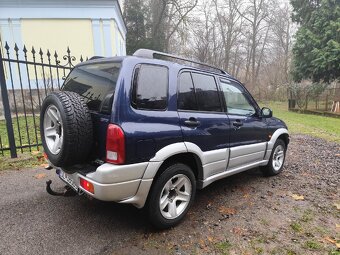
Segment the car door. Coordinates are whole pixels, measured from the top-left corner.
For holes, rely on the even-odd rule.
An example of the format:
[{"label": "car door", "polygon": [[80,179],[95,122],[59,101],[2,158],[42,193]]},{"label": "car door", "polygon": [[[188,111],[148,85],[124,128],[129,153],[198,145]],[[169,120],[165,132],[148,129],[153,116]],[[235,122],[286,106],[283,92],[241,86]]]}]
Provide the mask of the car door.
[{"label": "car door", "polygon": [[229,80],[224,78],[220,78],[219,81],[225,104],[227,113],[231,126],[229,134],[230,134],[229,147],[230,145],[230,158],[227,170],[248,165],[263,160],[267,144],[267,125],[265,119],[261,118],[260,116],[258,107],[252,103],[250,96],[243,86],[233,80]]},{"label": "car door", "polygon": [[178,112],[184,141],[198,146],[203,153],[203,165],[204,179],[210,176],[226,170],[227,163],[229,138],[228,134],[229,128],[229,121],[228,117],[223,110],[221,100],[217,86],[215,76],[196,72],[184,71],[179,74],[178,99]]}]

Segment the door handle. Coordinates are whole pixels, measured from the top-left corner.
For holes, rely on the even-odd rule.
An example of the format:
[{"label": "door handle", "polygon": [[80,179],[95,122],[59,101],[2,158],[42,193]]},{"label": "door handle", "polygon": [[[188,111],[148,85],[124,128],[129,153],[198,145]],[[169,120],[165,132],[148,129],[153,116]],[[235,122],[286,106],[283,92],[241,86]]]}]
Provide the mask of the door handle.
[{"label": "door handle", "polygon": [[241,128],[239,127],[243,126],[243,122],[239,121],[241,120],[236,120],[233,122],[233,126],[237,128]]},{"label": "door handle", "polygon": [[196,127],[200,125],[200,123],[196,118],[192,117],[188,118],[190,119],[184,121],[184,124],[188,127]]}]

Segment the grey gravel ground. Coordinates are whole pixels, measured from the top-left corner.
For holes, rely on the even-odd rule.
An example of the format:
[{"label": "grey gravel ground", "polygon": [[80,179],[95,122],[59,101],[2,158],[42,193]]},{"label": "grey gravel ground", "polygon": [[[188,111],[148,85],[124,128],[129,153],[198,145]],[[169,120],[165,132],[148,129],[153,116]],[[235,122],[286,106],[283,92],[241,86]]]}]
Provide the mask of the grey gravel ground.
[{"label": "grey gravel ground", "polygon": [[[169,230],[158,232],[150,227],[144,214],[132,206],[101,202],[81,197],[62,198],[49,196],[44,190],[46,179],[52,179],[54,187],[61,189],[63,185],[57,178],[53,171],[38,169],[15,171],[0,171],[0,254],[333,254],[340,254],[334,242],[340,242],[340,216],[335,204],[340,204],[339,190],[340,172],[340,144],[329,143],[324,140],[301,135],[294,135],[288,152],[285,170],[281,175],[271,178],[264,178],[259,170],[252,170],[217,182],[198,192],[195,203],[186,219],[177,227]],[[302,200],[296,200],[298,195]]]}]

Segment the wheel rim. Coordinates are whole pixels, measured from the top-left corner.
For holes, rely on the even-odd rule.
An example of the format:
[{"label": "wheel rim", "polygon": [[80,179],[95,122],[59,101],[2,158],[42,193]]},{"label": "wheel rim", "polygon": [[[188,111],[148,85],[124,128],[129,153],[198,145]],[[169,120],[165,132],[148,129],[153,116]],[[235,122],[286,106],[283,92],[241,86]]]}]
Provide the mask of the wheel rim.
[{"label": "wheel rim", "polygon": [[272,161],[273,168],[275,171],[279,171],[281,168],[282,167],[285,155],[284,152],[284,147],[282,145],[278,145],[275,149],[273,154]]},{"label": "wheel rim", "polygon": [[164,218],[169,219],[173,219],[179,217],[185,210],[188,206],[191,198],[192,192],[192,185],[190,180],[185,174],[179,174],[172,177],[164,186],[161,193],[159,203],[161,213]]},{"label": "wheel rim", "polygon": [[49,150],[52,154],[57,154],[59,153],[63,143],[63,129],[61,117],[59,110],[53,105],[50,105],[46,110],[44,116],[44,121],[43,125],[44,131],[44,136],[46,144]]}]

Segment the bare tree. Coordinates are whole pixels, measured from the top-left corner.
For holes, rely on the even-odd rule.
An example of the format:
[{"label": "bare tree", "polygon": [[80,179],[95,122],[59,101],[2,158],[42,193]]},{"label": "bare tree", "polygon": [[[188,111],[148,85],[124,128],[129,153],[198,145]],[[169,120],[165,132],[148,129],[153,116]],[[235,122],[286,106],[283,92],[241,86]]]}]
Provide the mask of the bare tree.
[{"label": "bare tree", "polygon": [[154,40],[153,45],[161,45],[162,50],[169,51],[170,42],[172,38],[178,31],[180,25],[184,23],[189,13],[197,6],[198,0],[150,0],[149,4],[151,12],[150,16],[151,32],[151,38]]},{"label": "bare tree", "polygon": [[269,24],[265,21],[269,17],[268,8],[269,0],[248,0],[243,3],[238,7],[235,3],[234,7],[237,11],[245,20],[245,24],[249,30],[246,33],[246,37],[248,37],[247,64],[248,62],[247,69],[246,81],[248,81],[249,73],[249,65],[251,65],[251,81],[250,86],[253,90],[257,84],[257,76],[259,72],[255,71],[261,67],[264,51],[265,46],[267,42],[268,34],[268,28]]},{"label": "bare tree", "polygon": [[224,54],[223,68],[227,70],[229,69],[229,64],[231,61],[232,48],[235,46],[235,43],[241,32],[241,28],[242,24],[241,20],[242,16],[237,12],[238,3],[233,0],[222,0],[222,4],[217,0],[213,0],[218,21],[223,45],[223,56]]},{"label": "bare tree", "polygon": [[272,95],[278,94],[281,99],[287,94],[285,93],[288,91],[289,79],[290,81],[289,75],[290,55],[292,44],[292,35],[294,31],[294,27],[291,21],[290,16],[291,11],[290,7],[287,3],[279,5],[272,6],[270,12],[271,13],[269,21],[271,25],[271,29],[269,37],[269,48],[267,53],[268,57],[266,58],[264,63],[262,76]]},{"label": "bare tree", "polygon": [[278,6],[272,11],[273,15],[271,21],[273,25],[273,34],[274,38],[273,47],[277,49],[277,56],[282,60],[279,62],[283,62],[283,76],[284,74],[283,81],[284,83],[288,83],[289,77],[288,78],[289,68],[289,62],[290,54],[292,43],[292,22],[290,16],[291,11],[288,2],[282,6]]},{"label": "bare tree", "polygon": [[191,44],[192,51],[195,58],[202,62],[210,63],[215,64],[216,58],[216,53],[214,52],[218,47],[217,45],[219,40],[216,37],[216,33],[214,25],[215,19],[215,15],[214,17],[213,11],[210,0],[206,0],[201,2],[201,3],[198,7],[197,13],[197,17],[192,20],[191,23],[193,39]]}]

